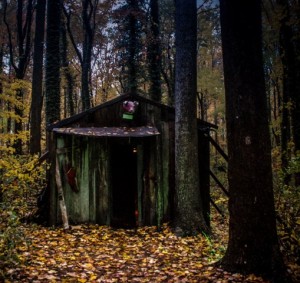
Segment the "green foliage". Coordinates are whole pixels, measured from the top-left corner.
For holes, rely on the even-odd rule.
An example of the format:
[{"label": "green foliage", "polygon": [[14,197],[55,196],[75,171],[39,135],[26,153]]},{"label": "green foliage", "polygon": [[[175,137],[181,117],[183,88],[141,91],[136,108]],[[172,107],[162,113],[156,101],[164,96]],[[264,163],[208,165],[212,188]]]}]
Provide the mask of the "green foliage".
[{"label": "green foliage", "polygon": [[[20,220],[17,214],[14,210],[14,208],[7,203],[1,203],[0,206],[1,212],[0,235],[0,266],[9,266],[19,264],[21,260],[17,251],[17,246],[23,242],[24,238],[23,232],[20,228]],[[0,278],[4,275],[0,273]]]},{"label": "green foliage", "polygon": [[45,180],[45,168],[37,163],[38,160],[36,156],[15,156],[4,150],[1,150],[0,171],[1,177],[0,190],[2,201],[0,204],[0,216],[1,220],[0,227],[0,265],[7,266],[13,265],[19,262],[20,258],[16,247],[25,240],[23,234],[20,219],[24,219],[36,210],[36,198]]},{"label": "green foliage", "polygon": [[[0,95],[1,106],[0,119],[0,197],[0,266],[14,265],[20,261],[16,247],[19,243],[24,241],[24,237],[20,220],[28,215],[36,205],[36,197],[42,186],[45,180],[45,166],[38,164],[38,156],[20,155],[15,155],[15,150],[13,146],[16,140],[21,139],[25,145],[28,143],[29,137],[28,131],[22,131],[14,134],[14,122],[21,122],[26,123],[28,118],[29,104],[27,100],[29,97],[29,84],[21,80],[16,80],[9,83],[3,79],[3,91]],[[22,101],[19,100],[17,93],[21,89],[24,95]],[[25,115],[21,117],[17,115],[15,109],[21,109]]]},{"label": "green foliage", "polygon": [[0,264],[10,265],[16,263],[19,259],[16,247],[23,240],[22,226],[20,226],[20,219],[25,218],[33,212],[36,206],[36,197],[45,179],[45,168],[39,164],[37,167],[37,157],[27,156],[15,156],[4,151],[0,151],[1,156],[0,165],[1,181],[0,186],[0,190],[2,198],[0,214],[1,221],[0,228]]},{"label": "green foliage", "polygon": [[45,179],[45,169],[42,165],[37,166],[38,162],[38,156],[15,156],[4,152],[0,152],[1,154],[0,166],[0,170],[2,177],[2,181],[0,185],[0,188],[3,194],[3,201],[13,202],[16,206],[23,206],[23,202],[26,201],[26,197],[30,195],[37,194],[39,190]]},{"label": "green foliage", "polygon": [[[2,77],[2,87],[3,91],[0,94],[1,107],[0,116],[0,158],[5,151],[8,154],[12,154],[16,151],[13,146],[17,140],[27,141],[29,137],[29,131],[15,132],[15,123],[21,123],[26,124],[28,120],[29,112],[30,87],[30,83],[24,80],[18,80],[10,81]],[[18,115],[16,111],[18,108],[23,114],[23,116]],[[23,93],[22,98],[19,97],[17,93],[21,91]]]},{"label": "green foliage", "polygon": [[300,152],[298,152],[296,156],[291,158],[289,165],[289,167],[287,169],[287,173],[291,175],[294,174],[299,174],[300,172]]},{"label": "green foliage", "polygon": [[[280,240],[281,247],[287,257],[291,257],[295,259],[295,262],[300,262],[300,192],[299,187],[295,186],[294,179],[295,175],[300,173],[300,157],[299,153],[296,157],[292,157],[285,172],[281,170],[274,170],[275,172],[278,171],[275,175],[275,202],[277,213],[277,217],[278,223],[277,227]],[[289,184],[286,184],[286,179],[287,175],[290,179]]]}]

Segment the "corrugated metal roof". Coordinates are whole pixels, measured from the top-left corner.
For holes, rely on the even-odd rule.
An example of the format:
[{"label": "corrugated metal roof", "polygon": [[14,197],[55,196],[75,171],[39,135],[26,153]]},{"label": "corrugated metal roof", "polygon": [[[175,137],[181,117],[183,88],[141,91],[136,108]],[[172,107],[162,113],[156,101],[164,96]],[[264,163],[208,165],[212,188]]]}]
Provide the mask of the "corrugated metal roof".
[{"label": "corrugated metal roof", "polygon": [[57,133],[75,135],[87,136],[92,137],[144,137],[158,135],[160,134],[157,128],[156,127],[148,126],[143,126],[141,127],[99,127],[77,128],[54,128],[53,131]]}]

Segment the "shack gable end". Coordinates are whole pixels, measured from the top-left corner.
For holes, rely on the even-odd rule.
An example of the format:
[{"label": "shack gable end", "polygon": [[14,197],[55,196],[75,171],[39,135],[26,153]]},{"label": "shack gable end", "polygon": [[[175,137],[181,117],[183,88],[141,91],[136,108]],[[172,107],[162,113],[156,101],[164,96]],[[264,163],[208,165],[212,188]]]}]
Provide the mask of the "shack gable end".
[{"label": "shack gable end", "polygon": [[[138,95],[134,95],[124,94],[114,99],[83,112],[53,124],[48,127],[48,131],[54,128],[67,127],[72,127],[76,128],[81,127],[120,127],[129,125],[136,127],[150,125],[154,126],[156,123],[160,123],[162,121],[174,121],[174,108],[158,103]],[[125,112],[126,112],[123,107],[123,101],[138,101],[138,106],[134,115],[134,119],[128,121],[122,117]]]}]

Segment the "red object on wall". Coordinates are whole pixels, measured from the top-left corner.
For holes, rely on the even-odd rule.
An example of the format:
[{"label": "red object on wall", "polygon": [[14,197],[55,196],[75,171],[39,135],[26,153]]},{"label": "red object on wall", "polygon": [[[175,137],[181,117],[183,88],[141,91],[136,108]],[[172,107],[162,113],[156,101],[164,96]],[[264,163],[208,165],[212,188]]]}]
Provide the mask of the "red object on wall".
[{"label": "red object on wall", "polygon": [[78,192],[79,192],[79,190],[77,184],[76,174],[76,170],[75,168],[70,166],[71,165],[67,165],[66,167],[66,171],[67,181],[73,191]]}]

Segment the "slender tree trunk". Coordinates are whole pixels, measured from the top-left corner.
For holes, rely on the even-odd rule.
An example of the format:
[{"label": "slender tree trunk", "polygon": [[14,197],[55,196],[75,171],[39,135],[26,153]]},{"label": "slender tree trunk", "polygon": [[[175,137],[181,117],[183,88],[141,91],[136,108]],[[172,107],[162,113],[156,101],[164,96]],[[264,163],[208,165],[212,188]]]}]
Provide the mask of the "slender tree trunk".
[{"label": "slender tree trunk", "polygon": [[181,236],[194,235],[200,232],[208,233],[208,228],[204,220],[199,185],[198,154],[198,141],[196,116],[197,74],[196,59],[197,55],[196,48],[197,33],[196,0],[176,0],[176,52],[175,97],[175,177],[176,203],[176,208],[174,225],[176,233]]},{"label": "slender tree trunk", "polygon": [[161,49],[159,35],[160,35],[159,26],[160,26],[159,19],[159,9],[158,0],[150,0],[150,34],[148,37],[148,58],[149,64],[150,86],[149,93],[151,97],[154,101],[160,102],[162,94],[161,87]]},{"label": "slender tree trunk", "polygon": [[284,183],[288,184],[291,179],[287,172],[288,162],[290,159],[291,147],[290,149],[288,145],[291,140],[291,132],[289,104],[292,102],[292,97],[295,97],[296,85],[296,72],[297,74],[296,65],[295,54],[293,45],[292,40],[293,34],[292,29],[290,25],[290,14],[288,1],[284,0],[278,0],[277,2],[280,6],[282,15],[280,23],[280,37],[279,41],[280,45],[280,52],[282,61],[283,69],[283,84],[282,103],[281,136],[281,152],[282,168],[285,173]]},{"label": "slender tree trunk", "polygon": [[46,105],[46,126],[60,119],[60,50],[59,46],[60,30],[61,3],[61,0],[47,0],[47,29],[46,52],[46,76],[45,83]]},{"label": "slender tree trunk", "polygon": [[33,65],[32,88],[32,94],[30,114],[30,154],[41,153],[41,117],[43,94],[43,70],[44,38],[45,18],[46,0],[38,0],[36,10],[36,18],[35,37],[34,42]]},{"label": "slender tree trunk", "polygon": [[63,70],[66,81],[66,92],[65,96],[66,104],[66,108],[67,116],[72,116],[75,114],[75,110],[73,97],[74,87],[73,88],[74,81],[69,64],[67,51],[68,51],[67,31],[66,28],[65,23],[62,23],[61,28],[61,58]]},{"label": "slender tree trunk", "polygon": [[[4,49],[4,44],[1,44],[0,51],[0,93],[4,92],[3,91],[2,77],[3,71],[3,67]],[[0,171],[0,203],[2,203],[3,199],[3,191],[2,187],[3,179],[3,173],[1,168]],[[2,124],[0,127],[0,133],[3,133],[4,131],[3,127],[4,125]],[[2,107],[4,107],[4,103],[3,105],[2,100],[0,100],[0,106],[2,111]],[[1,119],[3,124],[3,118],[2,119]]]},{"label": "slender tree trunk", "polygon": [[171,51],[171,47],[169,46],[167,50],[167,53],[164,65],[166,66],[163,68],[162,69],[162,75],[167,86],[168,98],[169,104],[172,105],[174,104],[174,100],[175,84],[175,72],[173,64],[172,56]]},{"label": "slender tree trunk", "polygon": [[81,90],[82,108],[83,111],[88,109],[91,107],[90,94],[89,75],[89,68],[91,67],[87,66],[90,64],[87,62],[83,62],[82,69],[81,67],[82,72],[81,77],[81,85],[82,89]]},{"label": "slender tree trunk", "polygon": [[137,19],[135,13],[136,10],[137,12],[137,7],[138,5],[137,0],[127,0],[128,4],[129,5],[131,10],[129,16],[129,39],[128,50],[129,56],[127,64],[128,64],[128,85],[127,87],[129,92],[133,94],[136,94],[137,90],[137,61],[136,63],[137,51]]},{"label": "slender tree trunk", "polygon": [[[290,2],[295,6],[289,8],[292,10],[293,9],[297,11],[296,16],[295,27],[294,27],[291,41],[293,44],[293,52],[294,58],[290,58],[292,59],[290,63],[293,67],[291,71],[292,78],[292,83],[294,84],[292,93],[291,94],[291,100],[292,104],[291,113],[291,117],[292,133],[294,144],[294,152],[296,156],[300,156],[300,39],[299,35],[300,21],[300,4],[299,0],[294,2]],[[295,185],[300,187],[300,172],[295,173]]]},{"label": "slender tree trunk", "polygon": [[281,169],[283,170],[284,174],[284,182],[286,185],[289,184],[290,180],[291,180],[290,176],[287,172],[288,166],[289,161],[291,157],[291,148],[289,147],[289,143],[291,140],[291,133],[290,128],[291,130],[290,119],[290,115],[288,107],[289,99],[287,95],[286,88],[285,79],[283,79],[283,85],[282,102],[281,111],[280,109],[281,117],[280,129],[281,135],[281,140],[280,144],[281,148]]},{"label": "slender tree trunk", "polygon": [[224,70],[226,101],[226,117],[228,136],[228,153],[229,157],[228,172],[230,198],[229,203],[230,220],[229,227],[229,241],[226,253],[220,264],[227,270],[244,273],[253,273],[265,276],[275,282],[287,282],[283,261],[280,254],[276,228],[271,162],[271,148],[268,121],[267,103],[264,78],[262,51],[261,24],[261,0],[248,0],[244,1],[236,0],[227,1],[221,0],[220,5]]},{"label": "slender tree trunk", "polygon": [[82,92],[81,94],[82,98],[83,110],[88,110],[91,106],[91,102],[90,95],[91,97],[90,84],[91,59],[94,37],[95,30],[94,28],[95,24],[95,20],[94,16],[96,9],[97,5],[95,0],[93,4],[91,0],[84,0],[83,2],[82,13],[84,37],[82,56],[82,64],[81,68],[82,72],[81,80],[82,88]]},{"label": "slender tree trunk", "polygon": [[[24,115],[23,99],[24,93],[23,88],[22,90],[21,88],[16,90],[16,98],[17,100],[20,104],[14,107],[14,109],[16,117],[14,128],[15,135],[16,134],[21,134],[23,130],[23,123],[22,119]],[[22,147],[22,143],[23,143],[21,138],[17,137],[15,141],[13,146],[15,150],[15,154],[17,155],[21,155],[23,152]]]}]

